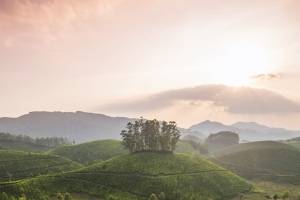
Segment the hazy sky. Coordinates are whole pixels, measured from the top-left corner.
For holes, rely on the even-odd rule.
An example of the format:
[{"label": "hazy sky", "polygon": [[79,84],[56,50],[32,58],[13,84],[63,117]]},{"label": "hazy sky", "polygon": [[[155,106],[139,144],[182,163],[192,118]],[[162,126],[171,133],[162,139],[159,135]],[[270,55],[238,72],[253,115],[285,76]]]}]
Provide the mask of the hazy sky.
[{"label": "hazy sky", "polygon": [[182,127],[187,127],[207,119],[229,124],[239,121],[253,121],[271,126],[300,129],[300,11],[300,1],[278,0],[261,1],[257,0],[242,1],[238,0],[174,0],[170,1],[154,0],[115,0],[0,0],[0,117],[16,117],[32,111],[84,111],[116,116],[155,118],[161,120],[174,120]]}]

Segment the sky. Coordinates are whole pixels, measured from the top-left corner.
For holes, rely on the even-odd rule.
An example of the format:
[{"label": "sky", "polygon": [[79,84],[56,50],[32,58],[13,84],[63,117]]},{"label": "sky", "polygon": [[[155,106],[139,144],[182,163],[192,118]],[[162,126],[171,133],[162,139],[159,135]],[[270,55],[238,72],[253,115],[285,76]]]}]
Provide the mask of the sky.
[{"label": "sky", "polygon": [[136,0],[0,0],[0,117],[17,117],[32,111],[62,111],[69,112],[82,111],[105,114],[111,116],[140,117],[169,121],[174,120],[179,126],[187,128],[204,120],[218,121],[228,125],[240,121],[253,121],[273,127],[281,127],[300,130],[300,39],[300,14],[299,10],[300,2],[296,0],[250,0],[246,1],[232,0],[174,0],[170,1],[152,0],[140,1]]}]

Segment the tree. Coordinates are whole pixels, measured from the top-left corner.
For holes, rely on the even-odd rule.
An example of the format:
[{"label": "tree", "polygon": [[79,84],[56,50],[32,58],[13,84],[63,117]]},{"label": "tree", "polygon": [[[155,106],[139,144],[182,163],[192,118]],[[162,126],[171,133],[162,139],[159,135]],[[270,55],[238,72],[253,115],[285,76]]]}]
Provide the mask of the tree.
[{"label": "tree", "polygon": [[63,200],[63,195],[60,193],[57,194],[57,199],[59,200]]},{"label": "tree", "polygon": [[243,199],[244,194],[241,194],[239,195],[240,199],[241,200]]},{"label": "tree", "polygon": [[284,200],[289,197],[289,193],[286,189],[281,196],[282,199]]},{"label": "tree", "polygon": [[2,192],[2,194],[0,196],[1,198],[0,199],[3,200],[9,200],[9,199],[8,195],[4,192]]},{"label": "tree", "polygon": [[129,150],[130,153],[133,153],[141,151],[156,151],[173,152],[180,137],[180,132],[177,128],[176,122],[172,121],[168,123],[164,121],[161,123],[155,119],[153,120],[148,120],[144,121],[142,118],[134,123],[129,122],[126,127],[127,130],[123,130],[120,134],[122,137],[122,144],[125,148]]},{"label": "tree", "polygon": [[151,194],[151,197],[150,195],[149,200],[158,200],[157,196],[155,194]]},{"label": "tree", "polygon": [[72,197],[70,193],[66,192],[64,195],[64,200],[72,200]]},{"label": "tree", "polygon": [[158,200],[165,200],[166,196],[165,196],[164,192],[161,192],[158,196]]},{"label": "tree", "polygon": [[274,200],[275,200],[279,197],[278,196],[276,193],[273,197]]}]

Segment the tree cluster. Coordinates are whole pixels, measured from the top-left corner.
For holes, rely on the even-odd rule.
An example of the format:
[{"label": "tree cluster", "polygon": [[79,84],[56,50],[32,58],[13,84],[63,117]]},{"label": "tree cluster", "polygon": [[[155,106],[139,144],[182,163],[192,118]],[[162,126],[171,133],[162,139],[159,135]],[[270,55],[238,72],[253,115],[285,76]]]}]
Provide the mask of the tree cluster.
[{"label": "tree cluster", "polygon": [[211,144],[218,144],[233,145],[238,143],[239,141],[239,135],[236,133],[228,131],[221,131],[221,132],[213,134],[210,134],[205,140],[205,141],[208,145]]},{"label": "tree cluster", "polygon": [[164,121],[160,123],[160,122],[155,119],[153,120],[148,120],[144,121],[141,117],[141,119],[133,123],[129,122],[126,127],[127,130],[123,130],[120,135],[122,136],[122,143],[129,151],[131,153],[142,151],[153,151],[172,152],[176,149],[176,144],[181,136],[179,131],[176,126],[177,126],[176,122],[172,121],[168,123]]},{"label": "tree cluster", "polygon": [[38,138],[38,137],[35,139],[23,134],[15,135],[8,133],[0,132],[0,141],[14,141],[24,143],[34,144],[43,146],[52,147],[56,147],[67,144],[71,144],[71,142],[66,138],[60,137],[56,137]]}]

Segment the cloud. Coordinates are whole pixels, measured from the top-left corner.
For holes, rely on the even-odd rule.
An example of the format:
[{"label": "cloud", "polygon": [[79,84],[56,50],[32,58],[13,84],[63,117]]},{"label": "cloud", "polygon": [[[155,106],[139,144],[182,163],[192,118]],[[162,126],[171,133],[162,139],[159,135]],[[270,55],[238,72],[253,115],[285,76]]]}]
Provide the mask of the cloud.
[{"label": "cloud", "polygon": [[269,90],[247,87],[234,87],[222,85],[201,85],[196,87],[171,90],[147,96],[149,97],[118,103],[114,103],[103,106],[100,110],[105,111],[148,111],[158,110],[174,106],[182,101],[189,102],[187,105],[195,107],[196,106],[202,106],[210,102],[215,108],[224,107],[226,112],[236,114],[256,114],[279,113],[300,113],[300,104],[294,102],[279,94]]},{"label": "cloud", "polygon": [[263,81],[267,81],[280,79],[284,76],[281,74],[272,74],[268,73],[270,74],[258,74],[251,77],[249,78],[252,80]]},{"label": "cloud", "polygon": [[[0,0],[0,27],[2,34],[0,34],[0,39],[2,43],[6,44],[8,40],[20,40],[25,37],[31,38],[38,37],[36,38],[47,37],[48,41],[52,37],[64,35],[66,31],[71,30],[73,25],[93,16],[109,11],[111,7],[121,1],[117,0]],[[12,41],[8,44],[11,45]],[[6,40],[6,43],[2,42]]]}]

